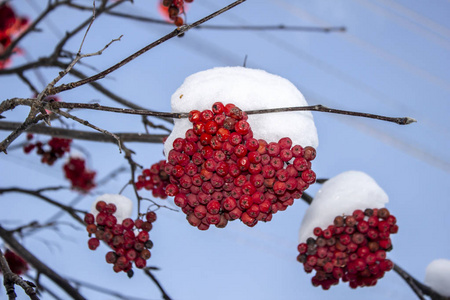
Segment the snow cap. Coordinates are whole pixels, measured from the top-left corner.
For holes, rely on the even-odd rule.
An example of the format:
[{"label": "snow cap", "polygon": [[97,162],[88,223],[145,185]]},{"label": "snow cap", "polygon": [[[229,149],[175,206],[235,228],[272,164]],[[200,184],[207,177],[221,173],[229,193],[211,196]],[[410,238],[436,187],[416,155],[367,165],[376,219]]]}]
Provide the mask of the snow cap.
[{"label": "snow cap", "polygon": [[314,228],[317,227],[324,229],[333,224],[334,218],[339,215],[351,215],[355,209],[365,210],[367,208],[383,208],[388,201],[388,196],[371,177],[364,173],[359,171],[347,171],[336,176],[325,182],[322,187],[317,193],[313,201],[306,211],[300,227],[299,236],[299,243],[306,242],[307,238],[312,237]]},{"label": "snow cap", "polygon": [[424,281],[426,285],[427,285],[443,296],[450,297],[450,259],[436,259],[429,264],[426,269],[425,279]]},{"label": "snow cap", "polygon": [[[303,106],[308,105],[304,97],[300,92],[289,80],[262,70],[239,67],[220,67],[196,73],[187,77],[182,85],[176,90],[171,99],[172,112],[183,112],[187,113],[193,110],[201,110],[210,109],[215,102],[221,102],[225,104],[232,103],[244,111],[271,108]],[[277,142],[284,137],[288,137],[292,139],[294,145],[309,146],[317,148],[318,144],[317,132],[311,112],[307,111],[299,112],[286,112],[250,115],[248,121],[252,129],[254,138],[259,139],[264,139],[268,142]],[[177,138],[185,138],[185,132],[193,127],[187,118],[174,120],[174,126],[172,132],[165,143],[164,150],[166,158],[172,146],[173,141]]]},{"label": "snow cap", "polygon": [[95,217],[99,212],[95,209],[97,202],[102,201],[107,203],[112,203],[116,205],[117,209],[113,215],[117,218],[117,223],[121,223],[125,219],[131,217],[133,204],[131,200],[123,195],[115,194],[104,194],[96,198],[91,207],[91,212]]}]

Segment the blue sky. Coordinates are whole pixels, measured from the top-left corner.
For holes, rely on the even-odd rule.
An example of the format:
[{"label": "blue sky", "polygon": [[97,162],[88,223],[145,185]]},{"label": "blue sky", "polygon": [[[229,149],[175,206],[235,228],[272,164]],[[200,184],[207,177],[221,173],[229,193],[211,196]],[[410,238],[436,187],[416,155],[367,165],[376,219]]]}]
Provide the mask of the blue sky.
[{"label": "blue sky", "polygon": [[[346,116],[313,112],[319,136],[318,155],[312,166],[320,178],[328,178],[348,170],[359,170],[371,175],[390,197],[388,207],[397,218],[401,230],[393,237],[394,249],[388,257],[422,281],[426,267],[433,259],[450,258],[449,212],[450,176],[450,126],[447,121],[450,110],[450,40],[449,1],[397,1],[377,0],[325,1],[250,0],[211,21],[215,25],[265,25],[346,26],[347,32],[327,33],[280,31],[232,31],[201,29],[189,31],[183,38],[175,38],[159,46],[99,82],[121,96],[149,109],[170,112],[170,96],[188,75],[213,67],[242,65],[247,56],[247,67],[263,69],[288,79],[299,88],[310,104],[322,104],[331,107],[398,117],[408,116],[417,119],[417,123],[406,126]],[[162,269],[154,273],[173,299],[331,299],[412,299],[414,294],[396,273],[390,271],[376,287],[353,290],[343,283],[326,292],[310,285],[310,277],[295,260],[298,230],[307,205],[299,200],[284,212],[276,214],[271,222],[250,228],[234,221],[222,230],[212,228],[204,233],[188,225],[182,213],[160,210],[151,237],[155,245],[149,263]],[[64,275],[116,289],[125,294],[148,299],[160,299],[160,294],[147,277],[137,273],[131,281],[123,274],[115,274],[103,260],[107,249],[103,246],[93,252],[87,248],[85,231],[62,224],[59,232],[44,230],[23,240],[24,245],[34,250],[37,256]],[[86,59],[80,70],[90,75],[108,67],[172,30],[169,26],[121,20],[110,15],[97,18],[85,42],[84,52],[93,52],[123,34],[122,40],[112,45],[102,56]],[[29,188],[67,184],[62,178],[61,163],[51,167],[41,165],[35,155],[24,156],[20,149],[0,157],[2,187],[24,185]],[[28,54],[15,60],[17,65],[50,52],[65,30],[69,30],[88,17],[90,13],[59,10],[50,15],[50,21],[42,25],[43,32],[33,34],[20,45]],[[55,213],[54,209],[32,198],[12,194],[0,198],[4,208],[0,212],[1,225],[13,227],[27,220],[45,221]],[[76,141],[77,145],[89,152],[88,163],[102,179],[119,166],[128,166],[114,145]],[[89,111],[76,111],[76,115],[112,132],[143,131],[139,117]],[[103,105],[120,106],[87,86],[60,95],[67,102],[99,101]],[[145,167],[163,158],[162,145],[129,144],[136,153],[135,159]],[[77,208],[88,209],[98,194],[119,192],[128,179],[127,171],[113,179],[77,204]],[[193,22],[230,3],[226,1],[195,0],[188,12],[188,22]],[[2,76],[1,99],[30,96],[29,90],[13,76]],[[155,1],[136,1],[121,7],[122,12],[158,18]],[[41,4],[30,1],[11,1],[17,11],[33,19]],[[10,121],[23,120],[28,110],[18,108],[3,115]],[[48,195],[66,204],[77,197],[74,193],[59,192]],[[42,76],[47,83],[56,76],[58,69],[41,69]],[[113,299],[83,288],[82,292],[88,299]],[[77,51],[82,35],[70,40],[66,50]],[[36,85],[43,88],[35,73],[26,73]],[[313,196],[320,186],[316,184],[307,190]],[[127,188],[123,194],[133,199],[132,189]],[[57,23],[56,29],[48,30]],[[7,133],[0,132],[3,139]]]}]

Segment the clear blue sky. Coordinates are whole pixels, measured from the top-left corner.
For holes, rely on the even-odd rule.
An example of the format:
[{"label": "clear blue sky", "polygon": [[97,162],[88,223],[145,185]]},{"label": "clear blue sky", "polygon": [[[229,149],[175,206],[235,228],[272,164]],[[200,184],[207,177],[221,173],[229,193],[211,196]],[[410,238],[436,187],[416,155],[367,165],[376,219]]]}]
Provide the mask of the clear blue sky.
[{"label": "clear blue sky", "polygon": [[[401,230],[393,239],[394,249],[388,256],[418,279],[423,281],[427,264],[438,258],[450,258],[449,214],[450,174],[450,127],[448,123],[450,87],[450,1],[363,0],[329,1],[250,0],[208,23],[216,25],[265,25],[346,26],[346,33],[326,33],[279,31],[252,31],[192,30],[183,37],[168,41],[99,82],[116,93],[145,107],[161,111],[170,111],[170,96],[189,74],[214,67],[242,65],[247,55],[247,67],[260,68],[288,79],[296,85],[311,104],[323,104],[331,107],[398,117],[408,116],[419,120],[414,124],[405,126],[353,117],[314,113],[319,139],[318,155],[312,166],[320,178],[328,178],[348,170],[359,170],[371,175],[390,197],[388,207],[396,216]],[[299,200],[285,212],[276,214],[271,222],[250,228],[234,221],[222,230],[212,228],[204,233],[188,225],[182,213],[160,210],[151,237],[155,245],[149,263],[162,269],[155,274],[173,299],[187,300],[194,299],[414,299],[414,294],[397,274],[390,272],[375,287],[352,290],[343,283],[326,292],[310,285],[310,277],[295,260],[298,230],[307,205]],[[24,240],[24,246],[34,250],[37,256],[64,275],[116,289],[125,294],[147,299],[160,299],[160,294],[151,281],[138,271],[131,281],[123,274],[115,274],[104,261],[105,245],[93,252],[87,248],[87,237],[82,227],[76,230],[62,223],[59,232],[45,230]],[[113,17],[100,17],[95,22],[85,42],[84,52],[93,52],[123,34],[122,40],[112,45],[102,56],[86,59],[84,63],[99,70],[103,70],[172,30],[172,27],[123,20]],[[39,163],[36,155],[24,156],[20,149],[0,158],[0,181],[3,186],[25,185],[30,188],[66,184],[61,175],[61,163],[51,168]],[[14,61],[18,64],[52,51],[56,42],[64,33],[89,16],[89,12],[56,11],[42,27],[45,33],[35,33],[20,44],[29,54]],[[2,226],[14,227],[24,220],[46,221],[56,211],[36,199],[18,195],[0,196]],[[74,142],[90,153],[88,166],[98,171],[98,178],[103,178],[118,166],[128,166],[116,146],[91,142]],[[91,111],[76,111],[78,115],[112,132],[143,131],[139,118]],[[104,96],[86,86],[60,95],[67,102],[99,101],[103,105],[119,106]],[[162,158],[162,145],[130,144],[139,163],[147,167]],[[192,22],[217,10],[232,1],[195,0],[188,12],[188,22]],[[129,177],[126,171],[79,202],[77,208],[88,209],[98,193],[118,193]],[[29,90],[14,77],[1,77],[1,99],[30,96]],[[156,1],[135,1],[135,5],[127,4],[119,11],[157,18]],[[28,1],[11,1],[17,11],[33,19],[42,3]],[[27,110],[19,108],[4,115],[10,120],[24,120]],[[61,192],[48,195],[68,204],[77,195]],[[89,299],[113,299],[83,288],[82,293]],[[57,69],[42,69],[42,75],[47,83],[56,76]],[[81,40],[80,36],[71,40],[66,50],[77,52]],[[37,86],[42,87],[35,73],[27,74]],[[320,188],[317,184],[307,191],[313,195]],[[133,199],[132,189],[127,188],[123,194]],[[83,73],[94,74],[93,70],[84,65]],[[0,139],[7,135],[0,131]],[[2,291],[0,299],[7,299]]]}]

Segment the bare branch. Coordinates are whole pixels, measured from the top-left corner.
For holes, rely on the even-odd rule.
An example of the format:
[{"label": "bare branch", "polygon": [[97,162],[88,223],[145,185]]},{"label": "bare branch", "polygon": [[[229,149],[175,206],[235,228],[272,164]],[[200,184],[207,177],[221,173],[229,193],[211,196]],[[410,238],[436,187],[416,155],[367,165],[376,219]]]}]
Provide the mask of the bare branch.
[{"label": "bare branch", "polygon": [[146,52],[170,39],[176,36],[183,34],[189,30],[221,14],[246,1],[247,0],[239,0],[219,10],[214,13],[195,22],[189,25],[184,25],[176,29],[170,33],[150,44],[116,64],[109,68],[97,74],[82,80],[68,84],[64,84],[49,90],[47,94],[55,94],[78,87],[91,82],[96,81],[105,77],[109,74],[125,65]]},{"label": "bare branch", "polygon": [[28,282],[24,280],[19,276],[11,271],[7,261],[3,254],[2,250],[0,248],[0,270],[2,271],[4,280],[4,285],[9,299],[11,300],[16,299],[17,295],[16,295],[14,286],[17,285],[21,287],[29,297],[33,300],[39,300],[36,291],[32,285]]},{"label": "bare branch", "polygon": [[[25,131],[30,133],[41,134],[65,138],[101,142],[106,142],[117,143],[116,139],[108,135],[104,135],[103,133],[92,132],[77,130],[54,127],[50,127],[39,124],[28,127]],[[164,134],[123,133],[113,133],[123,142],[157,143],[162,144],[163,140],[168,135]],[[0,130],[13,130],[20,126],[22,123],[13,122],[0,121]]]},{"label": "bare branch", "polygon": [[424,300],[424,295],[431,296],[429,297],[433,300],[449,300],[450,298],[450,297],[445,297],[441,295],[431,288],[425,285],[420,282],[399,266],[396,264],[394,264],[394,271],[401,277],[405,280],[405,281],[411,288],[418,297],[419,299]]},{"label": "bare branch", "polygon": [[[278,30],[291,31],[316,32],[330,33],[328,32],[342,32],[346,31],[346,28],[342,26],[340,27],[325,27],[303,26],[292,26],[281,24],[277,25],[239,25],[235,26],[229,25],[200,25],[194,28],[197,29],[202,29],[225,30],[237,30],[241,31],[245,30],[260,31]],[[121,12],[108,11],[107,14],[110,15],[142,22],[159,24],[171,26],[175,26],[172,22],[141,16],[134,15]]]},{"label": "bare branch", "polygon": [[44,195],[38,191],[14,187],[10,188],[4,188],[0,189],[0,195],[4,194],[5,193],[14,192],[26,194],[39,198],[50,204],[60,208],[68,213],[76,220],[80,223],[84,225],[84,221],[76,214],[79,213],[86,214],[87,212],[85,211],[76,209],[66,205],[60,203]]},{"label": "bare branch", "polygon": [[53,111],[54,112],[61,115],[65,117],[76,121],[83,125],[103,133],[104,134],[112,137],[116,140],[119,147],[119,151],[121,152],[123,147],[119,137],[112,133],[104,129],[97,127],[97,126],[90,123],[86,120],[79,118],[61,110],[58,109]]},{"label": "bare branch", "polygon": [[171,300],[170,296],[166,293],[162,286],[153,274],[151,273],[150,268],[144,268],[144,273],[147,274],[156,285],[158,287],[162,294],[163,299],[166,300]]},{"label": "bare branch", "polygon": [[78,291],[78,290],[71,286],[68,281],[61,276],[52,269],[45,264],[35,256],[20,243],[17,240],[12,233],[5,229],[0,225],[0,237],[19,255],[26,261],[30,264],[40,273],[45,275],[61,288],[72,298],[78,300],[86,300]]}]

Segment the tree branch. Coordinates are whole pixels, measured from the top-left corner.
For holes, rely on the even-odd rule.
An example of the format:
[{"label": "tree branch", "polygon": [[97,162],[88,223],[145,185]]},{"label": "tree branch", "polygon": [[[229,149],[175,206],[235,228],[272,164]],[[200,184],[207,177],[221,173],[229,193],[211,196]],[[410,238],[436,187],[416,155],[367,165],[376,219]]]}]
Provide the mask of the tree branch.
[{"label": "tree branch", "polygon": [[150,272],[150,268],[144,268],[144,273],[147,274],[156,285],[158,287],[162,294],[163,299],[166,300],[172,300],[168,294],[165,291],[159,282],[154,275]]},{"label": "tree branch", "polygon": [[418,297],[419,299],[424,300],[425,300],[424,295],[431,296],[429,297],[433,300],[449,300],[450,298],[450,297],[445,297],[441,295],[431,288],[425,285],[420,282],[399,266],[396,264],[394,264],[394,271],[399,275],[400,275],[411,288]]},{"label": "tree branch", "polygon": [[60,208],[68,213],[76,220],[80,223],[84,225],[84,221],[76,214],[79,213],[85,214],[88,212],[81,210],[75,209],[69,206],[67,206],[49,198],[38,191],[25,189],[21,188],[11,187],[13,188],[4,188],[0,189],[0,196],[4,193],[14,192],[26,194],[34,196],[41,199],[50,204]]},{"label": "tree branch", "polygon": [[14,286],[19,285],[32,300],[39,300],[36,291],[32,285],[32,283],[24,280],[16,274],[12,272],[4,255],[0,248],[0,270],[2,271],[4,280],[4,285],[9,299],[11,300],[16,299],[17,295],[16,295]]},{"label": "tree branch", "polygon": [[120,68],[146,52],[170,39],[176,36],[183,34],[189,30],[221,14],[246,1],[247,0],[239,0],[219,10],[214,13],[195,22],[189,25],[184,25],[176,29],[170,33],[150,44],[126,58],[120,62],[105,70],[97,74],[82,80],[75,82],[67,84],[63,84],[57,87],[53,88],[49,90],[47,95],[51,95],[55,94],[78,87],[91,82],[96,81],[103,78],[109,74]]},{"label": "tree branch", "polygon": [[62,277],[52,269],[45,264],[19,243],[12,233],[5,229],[0,225],[0,237],[19,255],[36,269],[40,273],[45,275],[61,288],[72,298],[78,300],[86,300],[78,291],[78,290],[71,286],[67,280]]},{"label": "tree branch", "polygon": [[[41,134],[65,138],[101,142],[105,142],[116,143],[116,140],[110,136],[100,133],[54,127],[50,127],[40,124],[39,124],[28,127],[25,131],[30,133]],[[167,134],[152,134],[130,133],[113,133],[123,142],[155,143],[162,143],[164,138],[167,137]],[[14,130],[22,124],[18,122],[12,122],[0,121],[0,130]]]}]

